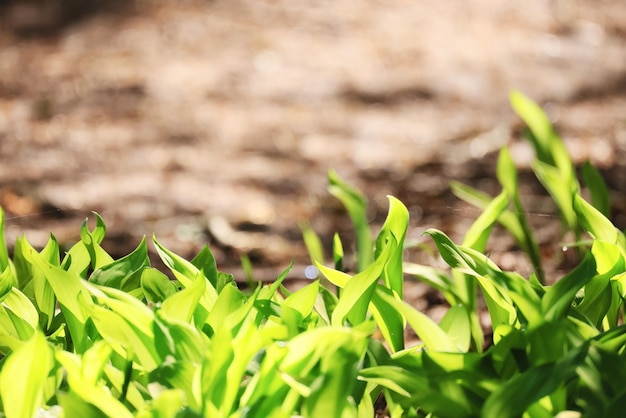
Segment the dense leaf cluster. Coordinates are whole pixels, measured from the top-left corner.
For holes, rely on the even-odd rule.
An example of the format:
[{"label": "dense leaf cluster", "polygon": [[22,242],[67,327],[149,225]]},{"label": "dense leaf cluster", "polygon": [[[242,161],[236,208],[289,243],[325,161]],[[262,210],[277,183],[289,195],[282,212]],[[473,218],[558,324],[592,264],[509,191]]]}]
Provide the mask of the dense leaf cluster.
[{"label": "dense leaf cluster", "polygon": [[[565,226],[579,240],[582,263],[552,285],[545,285],[540,254],[519,195],[517,171],[506,148],[501,152],[496,173],[503,190],[495,199],[460,183],[452,186],[457,195],[484,209],[458,246],[441,231],[427,230],[450,270],[402,262],[409,212],[399,200],[389,196],[389,215],[375,240],[365,217],[367,201],[361,193],[330,173],[330,192],[343,202],[355,227],[357,239],[357,273],[349,274],[343,270],[344,252],[340,238],[335,235],[332,268],[327,266],[318,236],[304,225],[304,237],[312,259],[323,276],[291,294],[282,284],[289,268],[271,284],[242,292],[230,275],[219,271],[207,246],[191,262],[164,248],[155,238],[151,241],[173,278],[151,267],[145,240],[130,254],[115,261],[101,246],[107,228],[97,214],[94,230],[83,224],[79,241],[62,255],[54,235],[40,252],[24,238],[17,239],[11,259],[4,240],[3,215],[0,209],[0,412],[8,418],[55,416],[74,417],[373,417],[375,401],[384,399],[389,417],[552,417],[562,412],[572,416],[619,416],[626,405],[624,298],[626,291],[626,238],[606,217],[610,206],[605,184],[591,164],[581,170],[593,203],[583,200],[575,169],[563,144],[541,109],[519,93],[511,94],[512,105],[529,127],[528,136],[537,153],[533,169],[558,206]],[[483,253],[494,224],[504,225],[528,256],[535,270],[529,278],[499,268]],[[438,323],[402,300],[404,275],[415,276],[442,292],[451,307]],[[484,298],[491,320],[488,342],[479,319],[479,298]],[[405,330],[411,327],[422,343],[406,347]]]}]

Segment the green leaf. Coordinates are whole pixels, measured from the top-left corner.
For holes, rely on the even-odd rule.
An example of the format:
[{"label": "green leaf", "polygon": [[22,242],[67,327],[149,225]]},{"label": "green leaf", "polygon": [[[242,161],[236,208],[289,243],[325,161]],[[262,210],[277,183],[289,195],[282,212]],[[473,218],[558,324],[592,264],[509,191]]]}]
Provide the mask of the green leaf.
[{"label": "green leaf", "polygon": [[[61,264],[64,270],[81,277],[85,278],[90,265],[95,268],[113,262],[112,258],[98,245],[102,242],[106,233],[106,226],[103,220],[98,214],[94,212],[96,216],[96,225],[92,231],[89,231],[87,224],[87,218],[83,223],[81,230],[81,240],[77,243],[68,251]],[[97,267],[93,265],[97,263]]]},{"label": "green leaf", "polygon": [[322,275],[329,281],[336,286],[340,288],[344,288],[352,278],[352,276],[348,274],[341,271],[330,268],[316,262],[316,266]]},{"label": "green leaf", "polygon": [[91,386],[97,385],[103,373],[106,364],[112,355],[113,351],[110,345],[106,342],[101,340],[97,342],[88,350],[83,354],[82,358],[81,377],[82,383]]},{"label": "green leaf", "polygon": [[39,320],[39,315],[36,309],[28,298],[16,288],[12,288],[5,296],[2,302],[2,307],[14,315],[11,315],[17,333],[24,339],[29,339],[36,328],[37,328]]},{"label": "green leaf", "polygon": [[524,372],[513,377],[502,384],[488,397],[481,411],[481,416],[490,417],[509,418],[518,417],[530,406],[544,397],[549,395],[568,382],[575,376],[577,367],[583,362],[588,347],[584,346],[578,349],[571,351],[557,362],[530,368]]},{"label": "green leaf", "polygon": [[541,306],[544,313],[544,316],[547,321],[552,321],[562,317],[567,313],[574,298],[577,292],[596,275],[596,261],[592,255],[588,253],[580,264],[576,268],[561,279],[554,285],[548,289],[541,302]]},{"label": "green leaf", "polygon": [[24,341],[30,338],[34,332],[34,329],[30,327],[28,323],[17,316],[12,312],[5,309],[0,309],[0,352],[4,354],[18,349],[22,346]]},{"label": "green leaf", "polygon": [[448,303],[452,306],[461,303],[462,299],[458,293],[454,282],[450,276],[439,269],[433,267],[412,263],[404,263],[404,273],[415,276],[419,280],[442,293]]},{"label": "green leaf", "polygon": [[[31,263],[26,260],[23,253],[25,237],[21,237],[16,242],[14,250],[14,263],[17,282],[12,283],[17,287],[22,290],[27,297],[34,301],[40,315],[40,319],[39,323],[45,332],[47,332],[52,323],[56,307],[56,299],[52,288],[39,269],[33,269]],[[52,264],[58,266],[59,264],[59,248],[54,235],[51,234],[48,242],[41,252],[42,257]]]},{"label": "green leaf", "polygon": [[170,358],[161,363],[157,368],[149,373],[149,379],[151,383],[160,385],[165,388],[174,388],[183,392],[186,405],[194,409],[200,409],[199,394],[196,386],[199,384],[200,370],[199,365],[186,361],[175,361]]},{"label": "green leaf", "polygon": [[625,261],[619,247],[610,243],[597,240],[593,243],[591,251],[596,261],[596,268],[597,274],[585,285],[583,301],[577,306],[577,311],[583,314],[593,323],[599,328],[612,303],[613,297],[613,288],[610,281],[626,271]]},{"label": "green leaf", "polygon": [[144,237],[141,242],[135,250],[128,255],[96,269],[91,275],[89,279],[90,282],[99,285],[107,286],[123,290],[127,292],[133,291],[140,287],[140,279],[143,269],[150,264],[148,257],[147,248]]},{"label": "green leaf", "polygon": [[106,228],[103,220],[100,215],[94,212],[96,218],[97,224],[92,233],[90,232],[87,225],[87,219],[84,221],[80,232],[81,240],[85,246],[90,256],[91,261],[91,265],[94,269],[98,269],[114,261],[112,257],[100,246],[106,232]]},{"label": "green leaf", "polygon": [[429,229],[424,232],[424,234],[428,235],[434,240],[442,258],[450,267],[455,268],[463,269],[468,272],[471,271],[475,271],[478,267],[477,263],[457,246],[450,239],[446,234],[436,229]]},{"label": "green leaf", "polygon": [[383,269],[382,276],[384,282],[386,286],[397,294],[402,298],[403,292],[403,277],[402,264],[404,244],[409,218],[409,213],[406,207],[397,199],[392,196],[387,196],[389,203],[389,209],[388,214],[376,241],[375,257],[379,257],[387,245],[387,241],[392,238],[396,246],[395,250],[390,256],[389,260]]},{"label": "green leaf", "polygon": [[[503,147],[499,156],[497,170],[497,176],[504,189],[513,203],[515,211],[515,216],[516,220],[507,221],[509,225],[503,223],[529,258],[540,280],[543,281],[543,271],[540,250],[526,216],[526,211],[523,205],[519,194],[517,170],[507,147]],[[500,219],[505,218],[501,214]]]},{"label": "green leaf", "polygon": [[123,357],[130,358],[135,355],[138,363],[149,371],[161,360],[157,354],[154,345],[153,325],[154,319],[153,312],[144,304],[130,294],[111,287],[90,285],[89,290],[98,304],[89,309],[91,318],[98,332],[113,345],[114,349]]},{"label": "green leaf", "polygon": [[451,190],[455,196],[464,201],[470,204],[479,208],[483,209],[491,202],[492,198],[490,195],[472,187],[464,184],[457,181],[452,180],[450,183]]},{"label": "green leaf", "polygon": [[[381,277],[383,270],[389,259],[396,249],[397,245],[393,236],[388,241],[384,250],[367,269],[357,274],[351,279],[347,283],[341,294],[339,301],[332,315],[332,325],[343,325],[343,321],[347,318],[353,326],[360,324],[365,320],[368,308],[377,280]],[[326,270],[319,270],[324,274]],[[327,278],[332,281],[330,277]]]},{"label": "green leaf", "polygon": [[86,278],[87,271],[89,270],[91,263],[91,258],[85,245],[81,240],[71,247],[64,257],[61,263],[62,268],[70,273],[78,276],[82,278]]},{"label": "green leaf", "polygon": [[[405,397],[410,397],[412,391],[414,391],[420,380],[418,376],[415,376],[406,369],[398,366],[384,365],[379,366],[369,367],[360,371],[359,376],[360,379],[375,383],[391,390]],[[427,383],[425,383],[423,389],[427,390],[428,388]]]},{"label": "green leaf", "polygon": [[7,265],[3,272],[0,275],[0,303],[4,299],[9,292],[10,292],[14,285],[14,280],[12,272],[10,266]]},{"label": "green leaf", "polygon": [[313,263],[317,263],[324,264],[324,256],[322,244],[320,238],[310,226],[308,222],[304,221],[300,223],[300,229],[301,229],[305,245],[307,249],[310,258]]},{"label": "green leaf", "polygon": [[56,238],[53,234],[50,234],[49,240],[45,246],[40,253],[45,260],[52,264],[56,266],[60,266],[60,251],[58,242]]},{"label": "green leaf", "polygon": [[135,360],[143,369],[148,371],[154,369],[159,364],[162,359],[158,356],[154,343],[154,337],[152,329],[146,332],[141,330],[131,318],[126,319],[122,315],[97,305],[94,305],[89,309],[91,318],[99,334],[112,345],[116,352],[123,357],[129,357],[133,356]]},{"label": "green leaf", "polygon": [[481,287],[491,320],[493,329],[502,324],[509,325],[514,325],[517,319],[517,314],[509,293],[506,290],[495,284],[491,278],[479,275],[475,275],[475,277]]},{"label": "green leaf", "polygon": [[207,359],[202,365],[201,376],[202,386],[204,390],[200,395],[205,406],[203,410],[208,411],[210,416],[228,416],[232,410],[233,404],[233,395],[239,387],[239,382],[245,370],[241,365],[237,358],[238,351],[230,329],[226,326],[219,326],[212,337],[207,355]]},{"label": "green leaf", "polygon": [[582,167],[582,174],[584,182],[590,191],[592,204],[600,213],[606,217],[610,216],[611,205],[610,194],[609,190],[599,170],[592,165],[589,161],[585,161]]},{"label": "green leaf", "polygon": [[487,241],[490,235],[494,225],[497,220],[508,206],[509,200],[507,193],[503,192],[490,202],[478,218],[472,225],[465,235],[463,242],[463,246],[469,247],[481,252],[485,251]]},{"label": "green leaf", "polygon": [[553,164],[552,151],[552,143],[556,134],[548,117],[544,111],[535,103],[527,97],[518,91],[512,91],[510,94],[510,101],[512,106],[515,111],[523,120],[530,129],[533,135],[532,138],[539,160]]},{"label": "green leaf", "polygon": [[603,349],[616,353],[623,351],[623,349],[626,344],[626,325],[620,325],[593,337],[593,340],[602,346]]},{"label": "green leaf", "polygon": [[60,392],[58,396],[60,406],[62,406],[63,416],[70,417],[106,418],[111,418],[109,416],[74,393],[66,393]]},{"label": "green leaf", "polygon": [[[45,278],[41,270],[35,269],[31,274],[35,301],[41,315],[40,322],[45,331],[50,328],[55,315],[56,303],[56,297],[53,288]],[[42,257],[48,261],[51,265],[59,266],[60,261],[59,257],[59,247],[55,237],[51,234],[50,238],[47,244],[41,252]]]},{"label": "green leaf", "polygon": [[503,147],[500,151],[497,164],[497,176],[498,180],[503,187],[503,190],[508,193],[510,197],[517,196],[518,194],[518,177],[517,170],[509,152],[508,147]]},{"label": "green leaf", "polygon": [[433,351],[452,352],[459,352],[456,342],[430,318],[406,303],[388,294],[382,292],[378,295],[387,302],[386,303],[394,307],[405,319],[413,329],[418,337],[422,340],[426,348]]},{"label": "green leaf", "polygon": [[568,353],[568,339],[579,344],[583,342],[582,338],[578,337],[575,333],[571,332],[570,322],[564,319],[549,322],[545,322],[538,326],[527,331],[526,353],[529,363],[535,366],[556,362]]},{"label": "green leaf", "polygon": [[159,309],[156,314],[153,330],[155,338],[154,343],[160,357],[165,359],[171,356],[178,361],[186,361],[198,364],[204,360],[207,350],[207,344],[200,332],[190,324],[170,318],[162,314]]},{"label": "green leaf", "polygon": [[220,272],[218,272],[216,262],[214,257],[209,247],[205,245],[199,253],[191,260],[191,264],[200,270],[215,289],[219,292],[221,291],[219,280],[220,276]]},{"label": "green leaf", "polygon": [[[190,322],[204,295],[206,290],[210,286],[202,273],[198,272],[197,278],[184,289],[167,297],[163,302],[160,309],[171,318],[186,322]],[[206,317],[209,313],[208,309],[202,314]]]},{"label": "green leaf", "polygon": [[363,355],[367,346],[367,338],[373,331],[372,326],[351,328],[339,327],[332,326],[316,328],[301,334],[288,342],[286,346],[286,354],[283,359],[280,366],[281,370],[293,375],[305,376],[316,366],[318,362],[334,350],[344,346],[356,353]]},{"label": "green leaf", "polygon": [[583,407],[586,416],[621,416],[623,411],[619,411],[615,408],[624,401],[623,382],[626,378],[626,368],[622,357],[616,353],[606,350],[594,341],[590,346],[586,360],[577,371],[580,381],[581,389],[578,404]]},{"label": "green leaf", "polygon": [[143,292],[147,299],[149,301],[154,304],[160,303],[177,292],[177,287],[167,276],[156,269],[152,268],[144,268],[141,274],[141,284]]},{"label": "green leaf", "polygon": [[[503,192],[490,203],[479,217],[472,225],[464,238],[463,245],[469,248],[482,252],[485,250],[487,241],[495,223],[508,205],[509,199],[505,191]],[[476,301],[476,283],[470,276],[454,270],[453,275],[457,294],[461,300],[465,307],[466,312],[471,311],[475,311]],[[475,336],[476,344],[482,347],[482,330],[478,330]]]},{"label": "green leaf", "polygon": [[603,319],[607,314],[611,306],[613,298],[613,289],[611,285],[611,277],[604,275],[596,275],[585,287],[583,300],[576,307],[576,311],[582,314],[599,329],[601,329]]},{"label": "green leaf", "polygon": [[0,271],[4,271],[9,265],[9,261],[8,250],[5,239],[4,227],[5,225],[5,217],[4,212],[0,206]]},{"label": "green leaf", "polygon": [[25,418],[34,417],[37,411],[43,404],[43,398],[45,383],[52,365],[52,355],[45,338],[40,332],[36,332],[30,340],[10,355],[5,361],[0,374],[0,393],[5,414],[7,418]]},{"label": "green leaf", "polygon": [[572,200],[576,193],[576,189],[572,186],[568,186],[569,181],[564,175],[562,171],[555,167],[540,161],[536,161],[533,165],[533,169],[540,181],[548,191],[557,205],[565,222],[570,230],[576,231],[577,223],[576,213],[572,207]]},{"label": "green leaf", "polygon": [[83,325],[88,318],[83,308],[92,304],[87,295],[86,289],[80,277],[50,263],[46,260],[24,239],[23,244],[25,259],[41,272],[52,288],[59,302],[70,311],[73,316]]},{"label": "green leaf", "polygon": [[334,268],[339,271],[343,271],[344,267],[343,261],[344,259],[344,254],[343,245],[340,237],[338,233],[335,233],[333,237],[333,254]]},{"label": "green leaf", "polygon": [[598,210],[584,200],[580,195],[575,195],[573,206],[577,214],[582,227],[595,238],[601,240],[611,243],[616,244],[618,243],[618,236],[620,233],[612,223]]},{"label": "green leaf", "polygon": [[[197,278],[201,277],[203,281],[207,281],[206,275],[200,269],[190,262],[168,250],[159,243],[154,236],[153,241],[158,253],[164,263],[172,272],[183,287],[187,287],[193,284]],[[201,299],[201,305],[208,311],[217,298],[217,291],[209,282]]]},{"label": "green leaf", "polygon": [[24,247],[23,242],[27,239],[23,235],[17,238],[13,250],[13,264],[15,268],[15,272],[17,281],[17,287],[23,290],[26,290],[33,278],[32,266],[25,258],[23,252]]},{"label": "green leaf", "polygon": [[403,315],[397,310],[395,306],[388,303],[388,299],[381,298],[379,292],[386,293],[389,297],[393,297],[393,291],[385,287],[378,285],[372,297],[372,300],[369,308],[373,318],[378,326],[381,333],[389,345],[393,353],[404,349],[404,331],[405,323]]},{"label": "green leaf", "polygon": [[226,273],[219,271],[217,273],[217,285],[216,289],[219,294],[225,287],[232,285],[237,287],[237,284],[233,275],[229,273]]},{"label": "green leaf", "polygon": [[597,240],[592,244],[591,252],[596,260],[597,270],[598,274],[607,274],[611,277],[624,272],[624,258],[621,253],[620,248],[612,243]]},{"label": "green leaf", "polygon": [[245,297],[236,287],[231,285],[224,288],[219,295],[217,300],[208,316],[206,322],[215,330],[225,323],[226,320],[229,315],[235,312],[244,305],[246,301]]},{"label": "green leaf", "polygon": [[367,201],[361,192],[346,183],[339,178],[336,172],[331,170],[328,174],[329,184],[329,192],[343,203],[355,228],[357,247],[357,257],[358,271],[362,271],[372,263],[373,257],[373,242],[367,219]]},{"label": "green leaf", "polygon": [[75,410],[87,413],[89,417],[100,415],[87,405],[82,404],[83,402],[94,407],[108,417],[132,418],[133,414],[118,400],[111,395],[110,391],[99,378],[102,373],[103,368],[111,353],[106,343],[97,343],[85,352],[85,357],[81,358],[66,351],[56,351],[56,360],[63,365],[67,375],[67,381],[71,390],[71,394],[77,395],[61,402],[64,409],[68,406],[70,410]]},{"label": "green leaf", "polygon": [[603,321],[603,325],[604,329],[611,329],[617,327],[620,320],[623,296],[622,293],[623,286],[622,285],[623,281],[626,277],[626,273],[621,273],[611,278],[609,285],[611,288],[610,294],[611,300],[605,317]]},{"label": "green leaf", "polygon": [[465,306],[458,305],[450,308],[443,317],[439,325],[448,335],[451,340],[455,342],[458,351],[463,352],[468,352],[471,344],[471,332],[470,315]]},{"label": "green leaf", "polygon": [[[520,219],[524,214],[517,214],[507,209],[505,209],[497,220],[513,237],[524,252],[530,256],[531,252],[536,251],[526,242],[528,236],[533,235],[530,229],[526,230],[520,223]],[[454,194],[463,200],[475,206],[484,210],[492,200],[491,196],[470,187],[457,182],[451,182],[451,187]]]},{"label": "green leaf", "polygon": [[258,299],[265,299],[269,300],[272,299],[293,267],[293,259],[289,266],[282,271],[274,282],[268,286],[264,286],[260,291]]},{"label": "green leaf", "polygon": [[318,280],[317,280],[299,289],[284,300],[281,306],[283,309],[290,308],[299,312],[302,316],[304,318],[310,315],[312,311],[319,293],[320,284]]},{"label": "green leaf", "polygon": [[572,208],[572,199],[575,193],[580,189],[571,159],[566,148],[561,139],[554,130],[547,115],[539,106],[517,91],[513,91],[510,95],[511,104],[516,112],[530,128],[531,134],[529,138],[535,149],[537,159],[533,165],[533,170],[541,182],[552,196],[560,210],[563,217],[570,229],[576,232],[577,223],[576,216]]},{"label": "green leaf", "polygon": [[[334,327],[325,327],[313,329],[308,332],[298,335],[287,343],[285,349],[285,354],[280,364],[280,371],[284,374],[282,379],[293,388],[305,395],[304,406],[304,416],[342,416],[342,412],[347,406],[348,399],[355,385],[359,365],[362,360],[368,345],[368,338],[374,329],[368,325],[366,330],[360,327],[354,329]],[[265,361],[271,361],[270,357]]]},{"label": "green leaf", "polygon": [[157,398],[152,401],[152,413],[151,418],[171,418],[173,417],[178,418],[177,414],[181,412],[185,404],[183,392],[177,389],[169,389],[160,392]]},{"label": "green leaf", "polygon": [[[108,386],[111,388],[111,392],[117,395],[118,400],[124,403],[130,410],[141,411],[146,409],[148,402],[143,391],[144,387],[144,382],[137,378],[137,375],[133,376],[133,369],[134,363],[130,359],[119,360],[116,358],[105,364],[103,377],[106,381]],[[115,366],[112,364],[115,362]]]},{"label": "green leaf", "polygon": [[343,417],[345,411],[349,406],[348,398],[351,394],[356,382],[358,367],[367,346],[366,342],[357,340],[348,345],[342,345],[327,353],[320,361],[321,373],[311,385],[311,394],[306,397],[303,409],[305,416],[318,417]]}]

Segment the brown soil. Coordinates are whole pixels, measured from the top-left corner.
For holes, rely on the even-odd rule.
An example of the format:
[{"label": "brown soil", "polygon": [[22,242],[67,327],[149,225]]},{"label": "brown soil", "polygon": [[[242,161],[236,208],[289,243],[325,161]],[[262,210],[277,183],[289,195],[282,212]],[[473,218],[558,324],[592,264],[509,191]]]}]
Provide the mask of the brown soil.
[{"label": "brown soil", "polygon": [[[222,269],[240,274],[239,255],[249,254],[258,278],[271,279],[294,258],[293,278],[301,278],[307,260],[297,224],[306,219],[327,243],[336,229],[348,243],[352,232],[340,205],[326,193],[326,172],[333,169],[369,196],[374,229],[385,217],[388,193],[404,200],[412,215],[409,238],[420,242],[424,228],[439,227],[459,242],[478,212],[452,195],[447,184],[452,178],[497,194],[494,163],[498,148],[508,143],[522,172],[524,197],[553,279],[570,256],[561,252],[560,226],[554,207],[528,170],[531,151],[518,137],[520,125],[507,104],[508,90],[518,88],[546,107],[577,163],[589,159],[603,170],[614,194],[615,222],[621,229],[626,226],[624,159],[626,152],[626,4],[621,0],[585,2],[577,0],[506,2],[491,0],[457,2],[392,0],[384,2],[336,1],[138,0],[129,5],[118,2],[98,10],[98,2],[83,3],[70,0],[20,1],[0,5],[0,204],[7,213],[8,242],[23,232],[34,245],[43,246],[51,229],[62,243],[76,239],[81,221],[93,211],[101,213],[110,228],[104,246],[116,256],[130,252],[143,235],[155,234],[165,246],[188,257],[209,242]],[[504,268],[529,273],[529,265],[502,231],[496,231],[489,249],[492,258]],[[438,301],[426,296],[423,286],[408,286],[407,295],[435,316]],[[422,262],[439,263],[426,252],[412,251],[408,257]]]}]

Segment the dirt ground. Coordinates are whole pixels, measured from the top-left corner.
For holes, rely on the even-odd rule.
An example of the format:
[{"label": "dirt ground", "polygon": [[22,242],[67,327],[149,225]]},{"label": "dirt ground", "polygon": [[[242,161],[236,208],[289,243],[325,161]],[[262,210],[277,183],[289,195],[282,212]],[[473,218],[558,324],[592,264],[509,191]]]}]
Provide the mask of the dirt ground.
[{"label": "dirt ground", "polygon": [[[241,276],[239,255],[249,254],[259,279],[270,280],[294,258],[293,278],[301,278],[307,260],[298,224],[306,219],[327,243],[336,229],[349,244],[352,230],[339,204],[326,191],[326,174],[330,168],[367,193],[374,229],[385,217],[388,193],[403,200],[412,214],[409,239],[419,241],[425,228],[439,227],[459,242],[478,212],[451,195],[447,182],[458,180],[497,194],[494,164],[498,149],[507,143],[522,172],[524,198],[548,262],[547,271],[557,277],[565,257],[554,207],[528,170],[531,151],[518,137],[520,124],[508,105],[508,91],[516,87],[546,107],[577,163],[589,159],[603,170],[612,189],[616,225],[626,227],[625,171],[626,141],[626,3],[622,0],[437,1],[276,0],[144,1],[106,6],[69,0],[11,1],[0,4],[0,205],[6,210],[8,242],[23,232],[36,247],[45,244],[50,230],[63,242],[76,239],[83,218],[99,211],[109,227],[105,248],[117,256],[130,252],[143,236],[155,234],[166,247],[190,257],[208,242],[222,270]],[[529,273],[528,264],[505,235],[498,231],[490,244],[491,257],[504,268]],[[437,264],[433,256],[414,250],[408,258]],[[423,287],[410,287],[415,303],[422,299]]]}]

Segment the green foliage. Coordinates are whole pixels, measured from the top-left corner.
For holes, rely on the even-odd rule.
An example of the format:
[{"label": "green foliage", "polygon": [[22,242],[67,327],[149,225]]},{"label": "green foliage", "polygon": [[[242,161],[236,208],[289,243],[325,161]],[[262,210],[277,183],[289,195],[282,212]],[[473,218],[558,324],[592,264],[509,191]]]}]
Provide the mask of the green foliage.
[{"label": "green foliage", "polygon": [[367,219],[367,200],[361,192],[340,179],[334,171],[330,171],[328,175],[329,183],[329,192],[343,203],[347,211],[354,226],[355,230],[357,249],[357,265],[359,272],[368,267],[372,262],[373,256],[372,252],[373,248],[372,238]]},{"label": "green foliage", "polygon": [[[626,378],[626,331],[623,302],[626,295],[626,238],[606,217],[610,210],[608,191],[598,171],[587,163],[581,170],[592,203],[582,198],[573,165],[542,109],[517,92],[511,95],[512,105],[529,127],[528,137],[536,150],[535,172],[557,204],[566,227],[580,237],[589,235],[591,244],[581,247],[581,264],[551,285],[545,285],[539,250],[519,196],[517,171],[506,148],[501,151],[496,174],[503,190],[495,199],[459,183],[451,186],[460,197],[484,209],[458,245],[440,230],[430,229],[425,233],[434,243],[449,270],[403,262],[404,242],[409,222],[408,209],[398,200],[389,196],[389,212],[375,240],[367,222],[366,198],[331,171],[329,189],[344,205],[355,227],[357,269],[353,275],[344,271],[345,250],[339,235],[334,235],[331,267],[325,264],[322,242],[306,223],[301,228],[313,262],[324,277],[290,293],[281,285],[292,266],[287,267],[273,283],[241,291],[231,275],[219,271],[208,246],[189,261],[167,249],[154,237],[152,243],[172,278],[151,266],[145,239],[130,254],[115,261],[101,245],[107,229],[98,214],[92,231],[85,220],[80,231],[80,240],[62,255],[54,235],[43,249],[36,251],[24,237],[17,240],[11,257],[4,239],[4,215],[0,212],[0,413],[7,418],[42,416],[167,418],[172,417],[374,417],[374,402],[383,397],[390,417],[550,417],[567,412],[584,416],[619,416],[626,402],[623,383]],[[502,223],[529,257],[536,271],[529,278],[501,269],[484,254],[495,223]],[[403,300],[403,275],[412,275],[441,292],[451,307],[438,323]],[[479,320],[481,297],[492,322],[484,331]],[[406,347],[405,330],[410,327],[420,341],[416,346]]]},{"label": "green foliage", "polygon": [[[249,416],[321,416],[356,416],[360,404],[371,405],[373,401],[358,378],[375,325],[366,316],[367,302],[361,302],[358,309],[351,309],[348,298],[341,303],[315,281],[286,297],[277,292],[289,268],[272,285],[254,290],[250,296],[238,289],[231,276],[217,270],[213,256],[206,247],[190,262],[166,249],[154,238],[153,244],[175,280],[150,266],[145,240],[129,255],[114,261],[100,245],[106,231],[103,220],[96,215],[96,227],[91,231],[84,222],[80,239],[61,260],[55,237],[39,252],[23,237],[17,241],[12,261],[7,255],[0,281],[0,352],[3,357],[0,379],[1,412],[7,417],[32,417],[44,410],[63,411],[64,416],[98,417]],[[385,269],[396,248],[397,224],[389,230],[389,246],[375,266],[374,279]],[[345,291],[346,297],[355,298],[354,291]],[[395,331],[402,335],[401,323]]]}]

